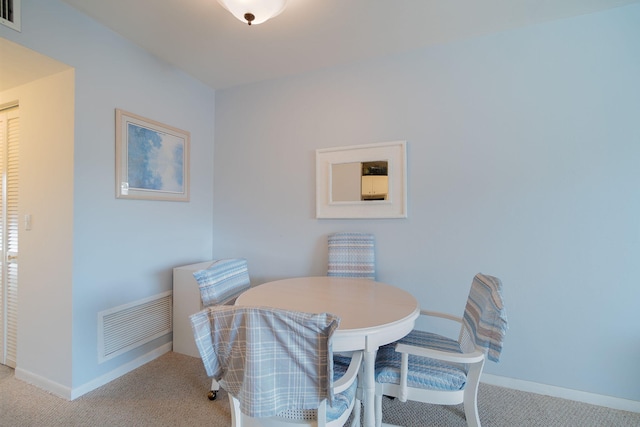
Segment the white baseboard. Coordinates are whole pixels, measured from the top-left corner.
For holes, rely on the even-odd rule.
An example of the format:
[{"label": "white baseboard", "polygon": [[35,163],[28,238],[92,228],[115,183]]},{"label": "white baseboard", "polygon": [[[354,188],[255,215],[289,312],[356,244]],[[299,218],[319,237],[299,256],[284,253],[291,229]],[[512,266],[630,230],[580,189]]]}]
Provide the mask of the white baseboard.
[{"label": "white baseboard", "polygon": [[544,395],[576,401],[621,410],[640,413],[640,401],[631,400],[570,389],[538,383],[522,380],[504,377],[483,373],[481,379],[482,383]]},{"label": "white baseboard", "polygon": [[28,371],[26,371],[16,366],[15,371],[15,378],[35,386],[59,397],[70,400],[71,388],[50,380],[41,376]]},{"label": "white baseboard", "polygon": [[116,369],[85,384],[72,390],[71,401],[118,378],[151,361],[172,350],[172,342],[169,342],[139,357],[124,365],[120,366]]},{"label": "white baseboard", "polygon": [[112,381],[117,378],[151,361],[172,350],[172,342],[169,342],[139,357],[124,365],[120,366],[116,369],[101,376],[79,387],[73,389],[16,367],[15,374],[16,378],[36,386],[44,390],[67,400],[73,400]]}]

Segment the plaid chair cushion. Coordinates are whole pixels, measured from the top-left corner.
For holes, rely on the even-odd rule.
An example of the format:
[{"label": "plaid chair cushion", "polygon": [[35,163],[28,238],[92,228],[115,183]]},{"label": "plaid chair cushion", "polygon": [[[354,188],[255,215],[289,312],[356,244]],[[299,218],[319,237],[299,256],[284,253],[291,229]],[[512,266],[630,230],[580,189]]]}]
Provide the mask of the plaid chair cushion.
[{"label": "plaid chair cushion", "polygon": [[256,418],[272,417],[290,409],[315,409],[325,397],[331,405],[334,399],[332,384],[333,374],[330,338],[339,324],[339,318],[330,314],[308,314],[261,307],[213,306],[190,316],[197,347],[208,375],[220,380],[221,386],[240,401],[240,409],[245,414]]},{"label": "plaid chair cushion", "polygon": [[[450,391],[461,390],[466,386],[466,370],[464,365],[444,362],[429,358],[409,355],[409,367],[407,381],[409,387]],[[378,351],[375,370],[376,381],[380,383],[389,383],[400,384],[401,353],[395,351],[395,343],[380,347]],[[418,330],[415,330],[397,342],[444,351],[462,353],[459,342],[440,335]],[[336,364],[344,362],[336,360]]]},{"label": "plaid chair cushion", "polygon": [[225,303],[250,287],[250,281],[246,259],[222,259],[214,262],[206,269],[194,272],[193,275],[198,283],[203,306],[220,305]]}]

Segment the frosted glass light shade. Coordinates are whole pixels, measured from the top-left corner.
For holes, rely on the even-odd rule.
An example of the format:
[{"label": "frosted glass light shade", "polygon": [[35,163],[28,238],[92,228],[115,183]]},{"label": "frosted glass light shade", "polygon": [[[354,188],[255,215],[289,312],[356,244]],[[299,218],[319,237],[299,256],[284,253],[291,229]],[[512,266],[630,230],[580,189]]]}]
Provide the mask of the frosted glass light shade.
[{"label": "frosted glass light shade", "polygon": [[[282,12],[286,6],[288,0],[218,0],[219,3],[239,20],[250,25],[256,25],[264,22],[276,16]],[[251,21],[245,16],[250,13],[254,17]]]}]

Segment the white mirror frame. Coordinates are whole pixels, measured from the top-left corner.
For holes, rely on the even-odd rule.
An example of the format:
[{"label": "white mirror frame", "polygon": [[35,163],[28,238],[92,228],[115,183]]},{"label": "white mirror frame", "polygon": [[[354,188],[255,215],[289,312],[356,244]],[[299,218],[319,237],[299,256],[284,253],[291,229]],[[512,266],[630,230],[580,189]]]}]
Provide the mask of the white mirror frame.
[{"label": "white mirror frame", "polygon": [[[316,149],[316,218],[350,219],[355,218],[407,218],[407,198],[406,194],[407,180],[406,155],[406,141],[389,142],[321,149]],[[332,185],[332,165],[345,163],[379,161],[388,161],[389,194],[387,200],[355,201],[333,201],[331,193]]]}]

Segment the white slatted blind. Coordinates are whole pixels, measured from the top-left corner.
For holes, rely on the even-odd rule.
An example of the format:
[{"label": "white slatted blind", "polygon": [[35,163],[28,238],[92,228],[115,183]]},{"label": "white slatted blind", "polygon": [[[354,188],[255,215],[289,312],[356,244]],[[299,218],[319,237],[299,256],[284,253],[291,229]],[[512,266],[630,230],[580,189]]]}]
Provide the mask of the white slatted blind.
[{"label": "white slatted blind", "polygon": [[0,182],[0,243],[2,254],[0,258],[0,268],[2,275],[0,298],[0,344],[2,351],[0,363],[13,367],[16,367],[17,344],[18,275],[18,237],[19,225],[18,202],[19,134],[20,129],[19,124],[18,109],[14,108],[0,113],[0,174],[2,178]]},{"label": "white slatted blind", "polygon": [[5,151],[7,136],[7,116],[6,112],[0,110],[0,364],[6,364],[7,345],[6,347],[7,327],[7,290],[4,271],[5,271],[5,261],[4,238],[5,234],[4,227],[4,209],[5,205],[4,201],[5,195],[4,191],[5,185],[4,173],[6,160],[6,149]]}]

